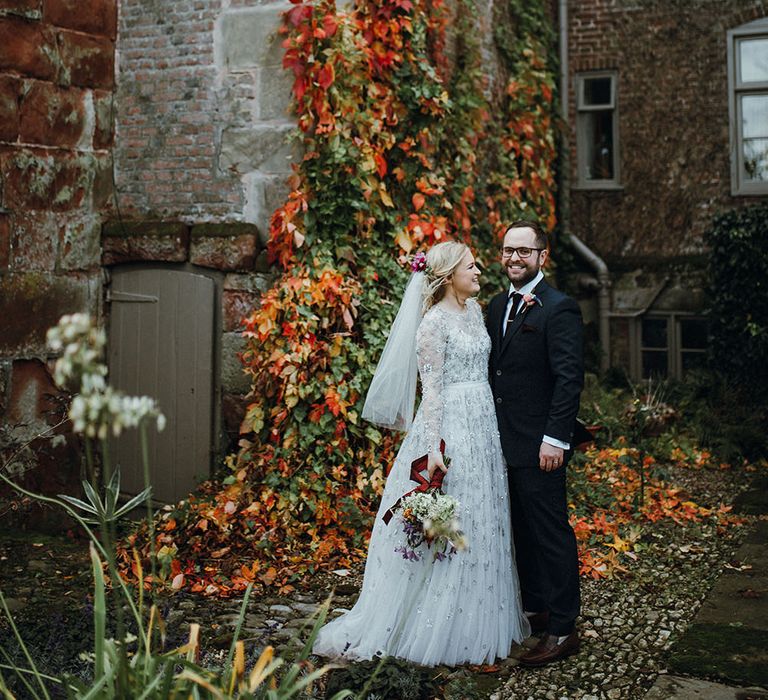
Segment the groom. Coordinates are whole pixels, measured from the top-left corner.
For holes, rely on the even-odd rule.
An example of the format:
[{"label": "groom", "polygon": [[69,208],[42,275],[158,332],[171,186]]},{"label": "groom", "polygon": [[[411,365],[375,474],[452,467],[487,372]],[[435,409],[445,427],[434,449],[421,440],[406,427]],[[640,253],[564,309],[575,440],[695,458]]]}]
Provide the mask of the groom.
[{"label": "groom", "polygon": [[510,282],[510,290],[491,299],[487,314],[487,324],[492,343],[489,370],[503,452],[507,463],[513,532],[523,605],[534,632],[545,632],[537,646],[519,658],[524,666],[540,666],[563,658],[579,650],[579,638],[574,625],[580,602],[576,539],[568,520],[566,497],[566,471],[583,382],[582,321],[577,302],[545,283],[541,269],[548,257],[546,233],[536,221],[517,221],[509,226],[503,239],[502,262]]}]

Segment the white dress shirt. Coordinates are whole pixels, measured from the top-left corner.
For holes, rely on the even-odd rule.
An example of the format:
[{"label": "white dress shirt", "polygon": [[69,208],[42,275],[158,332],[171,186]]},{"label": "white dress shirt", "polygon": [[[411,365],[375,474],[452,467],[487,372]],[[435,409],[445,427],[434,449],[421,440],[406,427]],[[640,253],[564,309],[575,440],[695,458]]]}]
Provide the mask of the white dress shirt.
[{"label": "white dress shirt", "polygon": [[[519,289],[516,289],[513,284],[510,284],[509,297],[504,315],[502,321],[502,336],[503,336],[508,318],[510,313],[512,302],[512,293],[516,292],[521,295],[532,293],[535,288],[544,277],[543,273],[539,270],[536,276]],[[570,448],[570,444],[566,442],[544,435],[542,441],[554,446],[567,450]],[[520,299],[514,315],[519,312],[522,299]]]}]

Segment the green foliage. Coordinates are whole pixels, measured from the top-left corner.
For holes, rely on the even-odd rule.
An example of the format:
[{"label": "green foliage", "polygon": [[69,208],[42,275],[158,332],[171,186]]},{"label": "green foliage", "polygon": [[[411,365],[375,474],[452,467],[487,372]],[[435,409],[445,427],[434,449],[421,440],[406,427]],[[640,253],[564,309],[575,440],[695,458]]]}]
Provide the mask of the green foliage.
[{"label": "green foliage", "polygon": [[434,697],[438,689],[434,682],[430,670],[401,660],[389,657],[384,659],[355,663],[347,667],[333,671],[329,674],[326,695],[327,699],[343,688],[349,688],[365,700],[427,700]]},{"label": "green foliage", "polygon": [[710,247],[709,299],[710,304],[708,312],[711,332],[711,357],[713,369],[727,379],[732,386],[738,385],[749,390],[745,395],[750,404],[768,404],[768,290],[768,203],[731,211],[716,218],[704,239]]},{"label": "green foliage", "polygon": [[713,452],[721,462],[735,463],[742,459],[755,460],[768,455],[768,445],[765,438],[768,421],[768,402],[764,396],[756,396],[751,388],[732,381],[720,372],[699,371],[689,373],[682,381],[671,383],[669,387],[670,399],[679,407],[681,418],[680,431],[690,435],[695,443]]}]

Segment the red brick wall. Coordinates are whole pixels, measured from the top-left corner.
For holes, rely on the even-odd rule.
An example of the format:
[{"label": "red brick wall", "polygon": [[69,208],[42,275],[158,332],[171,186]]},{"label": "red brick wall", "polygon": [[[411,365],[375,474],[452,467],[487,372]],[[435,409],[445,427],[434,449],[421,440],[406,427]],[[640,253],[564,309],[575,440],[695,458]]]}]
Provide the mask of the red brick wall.
[{"label": "red brick wall", "polygon": [[229,173],[216,173],[217,137],[220,133],[226,100],[221,89],[217,93],[214,48],[214,23],[221,10],[221,3],[209,0],[178,0],[162,3],[151,3],[128,0],[121,3],[119,59],[117,176],[122,212],[130,218],[151,219],[182,218],[189,222],[220,221],[243,211],[240,181]]},{"label": "red brick wall", "polygon": [[[111,194],[112,99],[117,18],[116,0],[0,0],[0,442],[25,439],[60,417],[44,396],[54,391],[48,371],[44,332],[64,314],[81,310],[99,314],[101,293],[100,232],[104,211]],[[60,453],[56,454],[58,480],[66,474]]]},{"label": "red brick wall", "polygon": [[589,192],[571,189],[571,229],[614,266],[622,267],[703,253],[702,235],[717,212],[754,203],[756,198],[730,196],[729,131],[726,30],[765,15],[768,9],[761,0],[645,0],[641,2],[618,2],[614,0],[581,0],[569,3],[569,54],[571,177],[576,177],[574,76],[577,72],[610,69],[618,72],[619,150],[622,190]]}]

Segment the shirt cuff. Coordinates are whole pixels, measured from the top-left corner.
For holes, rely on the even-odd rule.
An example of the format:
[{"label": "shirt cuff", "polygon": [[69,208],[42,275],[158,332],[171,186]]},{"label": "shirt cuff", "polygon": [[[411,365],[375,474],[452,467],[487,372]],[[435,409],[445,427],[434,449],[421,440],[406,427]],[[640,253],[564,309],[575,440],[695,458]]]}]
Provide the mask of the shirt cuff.
[{"label": "shirt cuff", "polygon": [[542,441],[546,443],[560,448],[564,450],[570,450],[570,444],[566,442],[561,441],[546,435],[543,435]]}]

